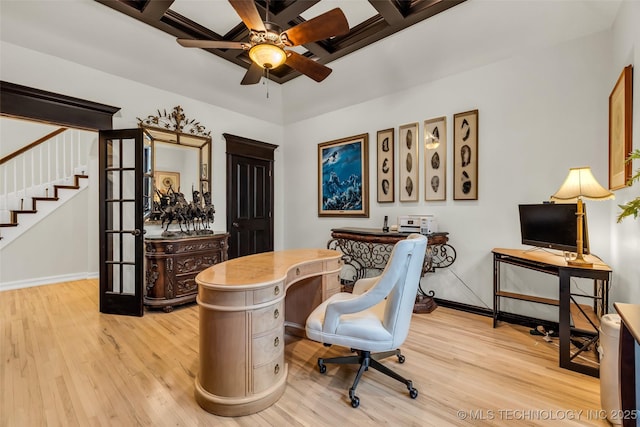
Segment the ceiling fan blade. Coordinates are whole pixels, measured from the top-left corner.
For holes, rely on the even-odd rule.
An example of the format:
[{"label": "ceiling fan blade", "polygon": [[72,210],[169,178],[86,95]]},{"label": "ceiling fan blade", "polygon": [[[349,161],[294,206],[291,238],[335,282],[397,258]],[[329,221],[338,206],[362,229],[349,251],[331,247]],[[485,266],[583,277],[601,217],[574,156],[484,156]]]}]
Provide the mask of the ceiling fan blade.
[{"label": "ceiling fan blade", "polygon": [[331,69],[294,51],[286,51],[287,57],[285,64],[318,82],[320,82],[326,78],[332,71]]},{"label": "ceiling fan blade", "polygon": [[260,80],[263,74],[263,68],[256,64],[257,63],[252,62],[250,67],[246,73],[242,81],[241,80],[241,85],[251,85],[259,83]]},{"label": "ceiling fan blade", "polygon": [[230,3],[249,30],[253,30],[265,32],[266,29],[256,6],[253,0],[229,0]]},{"label": "ceiling fan blade", "polygon": [[244,49],[247,44],[242,42],[226,41],[205,40],[183,39],[178,38],[177,41],[181,46],[186,47],[206,48],[229,49]]},{"label": "ceiling fan blade", "polygon": [[293,46],[301,45],[307,43],[326,39],[331,37],[345,34],[349,32],[349,25],[343,12],[338,7],[323,14],[302,23],[285,31],[282,33],[291,44]]}]

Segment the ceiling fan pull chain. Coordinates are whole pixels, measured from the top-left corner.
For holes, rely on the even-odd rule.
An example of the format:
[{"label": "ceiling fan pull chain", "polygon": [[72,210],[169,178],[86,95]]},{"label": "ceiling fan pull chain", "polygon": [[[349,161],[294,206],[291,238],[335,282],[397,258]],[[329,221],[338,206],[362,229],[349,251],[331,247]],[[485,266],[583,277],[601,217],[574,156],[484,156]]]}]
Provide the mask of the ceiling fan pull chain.
[{"label": "ceiling fan pull chain", "polygon": [[265,81],[266,87],[266,98],[269,99],[269,70],[267,67],[265,70],[266,77]]}]

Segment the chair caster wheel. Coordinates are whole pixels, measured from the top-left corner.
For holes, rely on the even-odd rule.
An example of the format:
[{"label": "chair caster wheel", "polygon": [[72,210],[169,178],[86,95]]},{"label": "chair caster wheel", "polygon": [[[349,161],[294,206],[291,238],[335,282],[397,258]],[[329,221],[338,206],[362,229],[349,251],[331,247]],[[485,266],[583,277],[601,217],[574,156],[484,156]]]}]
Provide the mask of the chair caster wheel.
[{"label": "chair caster wheel", "polygon": [[414,388],[412,388],[409,390],[409,394],[412,399],[416,399],[418,395],[418,390]]},{"label": "chair caster wheel", "polygon": [[399,355],[397,356],[398,358],[398,362],[401,364],[405,362],[405,356],[403,355]]},{"label": "chair caster wheel", "polygon": [[318,363],[319,368],[319,372],[322,374],[325,374],[327,369],[323,362],[319,360]]},{"label": "chair caster wheel", "polygon": [[351,405],[353,408],[357,408],[359,406],[360,402],[359,398],[356,396],[354,396],[351,400]]}]

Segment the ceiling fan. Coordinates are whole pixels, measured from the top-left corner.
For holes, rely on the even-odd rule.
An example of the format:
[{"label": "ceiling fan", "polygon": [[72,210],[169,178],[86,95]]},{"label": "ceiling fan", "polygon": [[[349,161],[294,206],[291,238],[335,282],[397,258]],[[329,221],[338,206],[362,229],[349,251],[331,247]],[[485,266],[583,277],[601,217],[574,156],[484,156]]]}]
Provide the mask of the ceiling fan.
[{"label": "ceiling fan", "polygon": [[228,0],[249,30],[250,38],[248,42],[200,40],[178,38],[177,42],[184,47],[228,49],[242,49],[247,51],[252,61],[249,69],[241,82],[242,86],[259,83],[264,71],[268,72],[284,64],[294,69],[318,82],[322,81],[332,72],[330,68],[292,50],[285,50],[286,47],[291,47],[326,39],[331,37],[345,34],[349,32],[349,25],[343,12],[338,7],[284,31],[277,25],[268,21],[268,0],[267,4],[267,21],[263,21],[253,0]]}]

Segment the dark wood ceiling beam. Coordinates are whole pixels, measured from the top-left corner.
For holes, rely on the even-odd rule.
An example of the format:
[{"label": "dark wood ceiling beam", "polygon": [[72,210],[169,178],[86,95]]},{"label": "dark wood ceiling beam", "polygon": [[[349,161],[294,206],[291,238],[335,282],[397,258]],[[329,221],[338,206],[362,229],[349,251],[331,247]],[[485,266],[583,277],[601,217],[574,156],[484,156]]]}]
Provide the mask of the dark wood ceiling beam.
[{"label": "dark wood ceiling beam", "polygon": [[404,20],[404,16],[398,7],[398,3],[394,0],[369,0],[369,2],[387,22],[391,25],[396,25],[400,24]]},{"label": "dark wood ceiling beam", "polygon": [[220,40],[225,40],[222,36],[207,28],[202,26],[187,18],[173,11],[168,11],[162,18],[151,25],[178,38],[189,38],[213,40],[222,41]]},{"label": "dark wood ceiling beam", "polygon": [[294,26],[303,21],[302,19],[296,20],[299,16],[311,7],[318,3],[321,0],[306,0],[304,1],[298,1],[291,4],[291,5],[275,15],[270,15],[270,20],[280,26],[284,30]]},{"label": "dark wood ceiling beam", "polygon": [[174,0],[156,0],[152,1],[148,1],[142,11],[142,14],[147,16],[151,20],[159,20],[169,9],[174,2]]},{"label": "dark wood ceiling beam", "polygon": [[464,2],[468,0],[425,0],[414,4],[411,8],[410,11],[405,20],[404,28],[431,17],[437,15],[437,14]]},{"label": "dark wood ceiling beam", "polygon": [[[303,45],[320,63],[325,64],[378,41],[392,34],[464,2],[465,0],[367,0],[379,13],[368,20],[353,27],[348,34],[336,37],[328,41],[320,41]],[[226,34],[222,36],[169,9],[174,0],[135,1],[131,0],[94,0],[104,5],[161,30],[177,38],[186,38],[233,41],[248,41],[249,32],[238,18],[239,24]],[[300,15],[322,0],[269,0],[270,20],[285,30],[305,21]],[[251,63],[246,51],[235,49],[204,49],[207,51],[247,69]],[[302,74],[284,65],[271,72],[271,80],[280,83],[284,83]],[[256,0],[256,7],[264,20],[267,5],[266,0]]]}]

